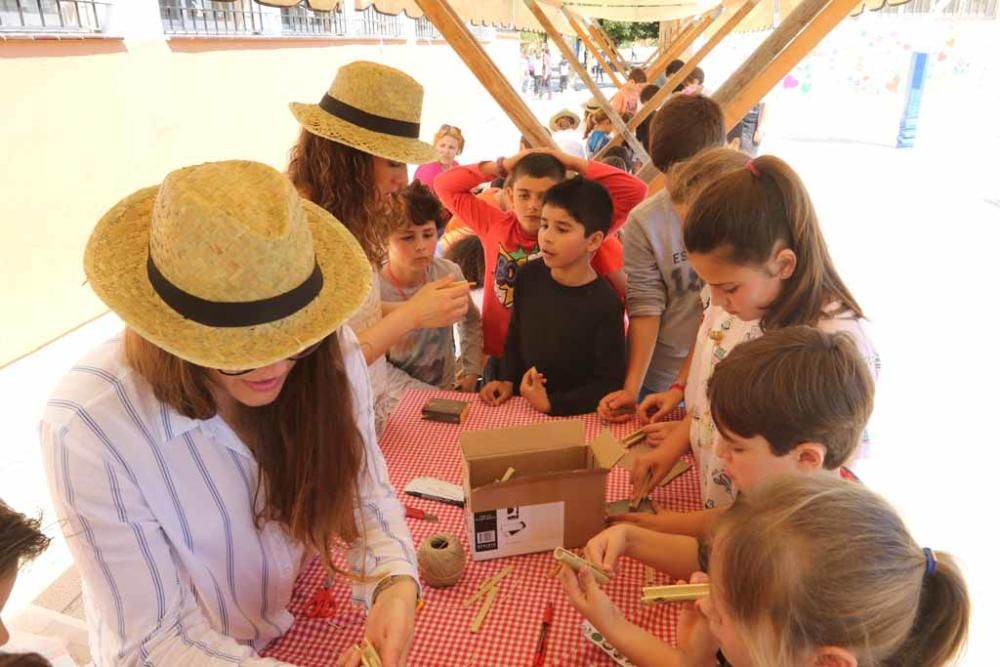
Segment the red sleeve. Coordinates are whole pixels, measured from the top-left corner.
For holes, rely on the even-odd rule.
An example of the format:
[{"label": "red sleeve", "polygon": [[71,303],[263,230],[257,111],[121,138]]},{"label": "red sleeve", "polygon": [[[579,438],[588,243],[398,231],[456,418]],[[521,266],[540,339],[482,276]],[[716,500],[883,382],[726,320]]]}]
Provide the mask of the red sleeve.
[{"label": "red sleeve", "polygon": [[645,198],[647,191],[647,186],[643,181],[617,168],[594,161],[589,161],[585,177],[601,183],[610,193],[613,205],[613,210],[611,227],[607,236],[612,237],[624,224],[631,210]]},{"label": "red sleeve", "polygon": [[623,246],[617,237],[608,237],[602,244],[595,253],[591,263],[595,271],[600,275],[604,276],[624,268],[624,259]]},{"label": "red sleeve", "polygon": [[460,166],[441,173],[434,180],[434,188],[438,197],[447,209],[460,218],[479,235],[485,234],[490,226],[502,222],[507,218],[505,213],[481,200],[470,192],[473,188],[490,179],[475,166]]}]

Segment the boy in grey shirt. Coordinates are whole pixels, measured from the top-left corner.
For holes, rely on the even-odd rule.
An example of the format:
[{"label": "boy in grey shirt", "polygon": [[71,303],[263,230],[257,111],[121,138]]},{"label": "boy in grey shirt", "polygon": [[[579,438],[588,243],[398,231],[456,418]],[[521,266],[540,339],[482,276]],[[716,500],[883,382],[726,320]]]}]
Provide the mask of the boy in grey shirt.
[{"label": "boy in grey shirt", "polygon": [[725,144],[725,131],[722,110],[715,101],[700,95],[675,95],[657,111],[652,121],[650,153],[654,164],[665,175],[666,187],[633,209],[623,230],[624,268],[627,275],[627,305],[629,317],[627,374],[623,388],[604,397],[598,405],[598,413],[608,421],[629,420],[637,405],[647,393],[676,390],[678,402],[682,399],[687,355],[698,328],[702,311],[699,294],[703,284],[689,264],[683,241],[682,222],[689,200],[680,205],[671,200],[671,169],[705,149]]}]

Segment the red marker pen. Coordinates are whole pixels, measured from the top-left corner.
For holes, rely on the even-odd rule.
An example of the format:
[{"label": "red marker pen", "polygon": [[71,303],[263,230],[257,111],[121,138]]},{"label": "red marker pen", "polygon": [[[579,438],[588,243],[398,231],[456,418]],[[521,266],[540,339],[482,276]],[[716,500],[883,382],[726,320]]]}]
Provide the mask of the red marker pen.
[{"label": "red marker pen", "polygon": [[532,667],[542,667],[547,644],[547,638],[554,614],[554,608],[552,602],[548,602],[545,611],[532,665]]}]

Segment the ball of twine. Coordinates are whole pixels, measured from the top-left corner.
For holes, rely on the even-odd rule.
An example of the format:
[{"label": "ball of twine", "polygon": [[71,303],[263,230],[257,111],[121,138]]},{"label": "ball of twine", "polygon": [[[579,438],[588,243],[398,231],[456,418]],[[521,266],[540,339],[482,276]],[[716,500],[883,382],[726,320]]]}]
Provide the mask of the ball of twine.
[{"label": "ball of twine", "polygon": [[463,576],[466,560],[466,555],[460,539],[452,534],[435,534],[425,539],[418,549],[417,557],[419,571],[422,578],[429,586],[439,588],[455,585]]}]

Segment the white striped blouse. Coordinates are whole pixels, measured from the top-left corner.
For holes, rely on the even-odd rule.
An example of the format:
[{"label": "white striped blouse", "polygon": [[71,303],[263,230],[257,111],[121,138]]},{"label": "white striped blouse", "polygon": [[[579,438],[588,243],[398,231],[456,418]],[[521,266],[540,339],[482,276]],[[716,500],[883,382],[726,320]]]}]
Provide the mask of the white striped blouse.
[{"label": "white striped blouse", "polygon": [[[258,657],[256,651],[288,629],[293,619],[286,609],[296,575],[312,556],[275,521],[256,529],[252,504],[258,472],[252,453],[220,417],[192,421],[156,400],[148,384],[125,364],[121,336],[98,347],[68,373],[49,400],[39,431],[49,485],[65,535],[82,578],[92,655],[96,665],[276,665],[276,661]],[[358,521],[366,540],[347,550],[349,567],[380,577],[395,574],[417,576],[415,550],[374,433],[371,391],[365,362],[353,332],[343,326],[338,334],[353,391],[355,418],[365,444],[365,462],[359,478]],[[374,582],[353,587],[354,601],[370,605]]]}]

